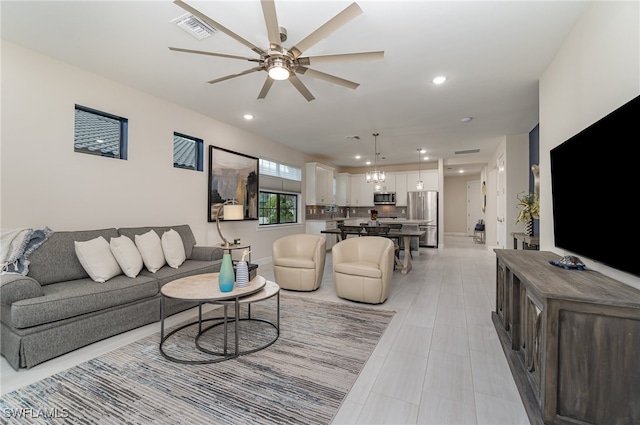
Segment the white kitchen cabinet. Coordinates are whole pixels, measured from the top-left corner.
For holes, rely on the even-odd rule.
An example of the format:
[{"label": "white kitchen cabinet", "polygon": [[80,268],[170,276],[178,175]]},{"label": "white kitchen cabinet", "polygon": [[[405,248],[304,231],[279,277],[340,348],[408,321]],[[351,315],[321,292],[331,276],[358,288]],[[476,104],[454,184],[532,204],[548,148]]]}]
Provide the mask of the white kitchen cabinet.
[{"label": "white kitchen cabinet", "polygon": [[[374,186],[374,192],[396,192],[396,173],[391,173],[387,172],[385,175],[385,182],[380,183],[376,185],[377,184],[369,183],[369,184]],[[379,187],[379,189],[376,188]]]},{"label": "white kitchen cabinet", "polygon": [[350,206],[358,207],[367,206],[373,207],[373,203],[374,183],[367,183],[365,174],[357,174],[355,175],[351,175],[351,187]]},{"label": "white kitchen cabinet", "polygon": [[424,190],[429,190],[438,191],[438,185],[439,181],[438,176],[438,170],[428,170],[426,171],[421,171],[421,177],[423,181],[424,186]]},{"label": "white kitchen cabinet", "polygon": [[[416,186],[417,182],[419,179],[419,174],[416,170],[416,172],[409,172],[407,175],[407,190],[410,191],[414,191],[419,190]],[[424,173],[421,172],[420,174],[424,184]],[[426,189],[421,189],[424,190]]]},{"label": "white kitchen cabinet", "polygon": [[396,190],[396,206],[407,206],[407,193],[408,189],[407,182],[407,173],[397,173],[395,177]]},{"label": "white kitchen cabinet", "polygon": [[326,250],[330,251],[334,244],[336,243],[337,235],[331,234],[324,234],[320,232],[323,230],[333,229],[337,228],[337,222],[332,220],[328,221],[307,221],[305,224],[305,232],[308,234],[315,234],[325,236],[326,240]]},{"label": "white kitchen cabinet", "polygon": [[438,190],[438,170],[423,170],[419,172],[412,172],[407,175],[407,185],[408,191],[413,191],[417,190],[416,185],[419,174],[423,184],[423,190]]},{"label": "white kitchen cabinet", "polygon": [[347,173],[338,173],[336,177],[336,197],[335,201],[337,206],[346,206],[350,205],[351,183],[351,174]]},{"label": "white kitchen cabinet", "polygon": [[305,182],[306,204],[309,205],[333,205],[334,201],[333,190],[334,172],[333,168],[323,164],[313,162],[305,164],[306,168]]},{"label": "white kitchen cabinet", "polygon": [[374,205],[373,200],[373,196],[375,185],[374,183],[366,183],[366,176],[364,176],[361,182],[360,195],[360,206],[368,206],[373,207]]},{"label": "white kitchen cabinet", "polygon": [[355,207],[360,206],[359,201],[360,203],[360,191],[361,181],[364,180],[364,175],[350,175],[350,189],[349,205]]}]

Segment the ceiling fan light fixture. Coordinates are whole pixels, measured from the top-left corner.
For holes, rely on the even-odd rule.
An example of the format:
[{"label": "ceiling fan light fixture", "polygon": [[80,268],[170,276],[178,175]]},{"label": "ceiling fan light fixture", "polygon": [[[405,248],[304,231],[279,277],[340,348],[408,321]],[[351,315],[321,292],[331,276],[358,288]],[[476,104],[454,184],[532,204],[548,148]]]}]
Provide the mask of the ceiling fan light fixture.
[{"label": "ceiling fan light fixture", "polygon": [[290,71],[288,68],[286,63],[281,59],[273,59],[268,69],[268,73],[270,78],[274,79],[279,81],[288,79],[290,76]]}]

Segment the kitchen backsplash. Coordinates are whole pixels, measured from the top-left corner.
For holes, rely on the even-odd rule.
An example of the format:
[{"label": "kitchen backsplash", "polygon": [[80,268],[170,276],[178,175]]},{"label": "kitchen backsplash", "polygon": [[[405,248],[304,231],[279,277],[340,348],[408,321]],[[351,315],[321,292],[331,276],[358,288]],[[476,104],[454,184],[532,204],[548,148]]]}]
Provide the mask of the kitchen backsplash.
[{"label": "kitchen backsplash", "polygon": [[379,205],[375,207],[345,207],[337,206],[333,207],[321,206],[311,206],[307,205],[305,208],[305,220],[323,220],[337,218],[348,218],[357,217],[368,218],[370,215],[370,210],[374,209],[378,211],[378,218],[407,218],[406,207],[389,205]]}]

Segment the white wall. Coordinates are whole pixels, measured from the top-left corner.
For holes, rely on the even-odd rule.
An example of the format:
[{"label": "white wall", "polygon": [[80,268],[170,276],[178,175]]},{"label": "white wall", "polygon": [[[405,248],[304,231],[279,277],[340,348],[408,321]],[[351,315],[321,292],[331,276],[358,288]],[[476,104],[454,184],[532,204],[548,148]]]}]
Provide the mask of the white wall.
[{"label": "white wall", "polygon": [[[566,39],[562,47],[540,80],[540,159],[541,181],[541,249],[554,251],[561,255],[568,254],[555,247],[553,236],[553,219],[551,199],[551,188],[549,151],[594,122],[640,94],[640,2],[593,2]],[[589,267],[618,280],[640,289],[640,279],[580,257]],[[615,153],[607,155],[607,147],[603,144],[603,161],[610,161],[610,165],[615,164]],[[612,249],[629,249],[626,247],[612,247]]]},{"label": "white wall", "polygon": [[[1,193],[0,218],[2,227],[51,227],[54,231],[152,225],[190,224],[200,245],[220,243],[214,223],[207,223],[208,145],[213,145],[252,155],[273,158],[304,168],[305,156],[281,145],[141,92],[22,48],[2,40],[2,70]],[[74,104],[81,105],[129,118],[129,139],[128,160],[124,161],[74,152]],[[304,232],[303,226],[282,228],[258,229],[257,221],[223,222],[223,233],[229,238],[239,237],[252,245],[254,260],[271,256],[271,244],[274,239],[286,234]],[[173,168],[173,131],[201,138],[205,141],[205,172]]]}]

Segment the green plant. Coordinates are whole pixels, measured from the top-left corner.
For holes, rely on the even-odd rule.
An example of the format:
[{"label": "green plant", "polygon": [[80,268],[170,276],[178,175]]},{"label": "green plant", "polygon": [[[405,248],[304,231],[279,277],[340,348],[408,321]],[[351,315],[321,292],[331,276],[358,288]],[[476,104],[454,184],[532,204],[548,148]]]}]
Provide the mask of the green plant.
[{"label": "green plant", "polygon": [[519,210],[519,213],[516,219],[516,223],[521,222],[528,222],[533,219],[539,219],[539,197],[534,193],[526,193],[522,192],[517,195],[518,202],[517,206]]}]

